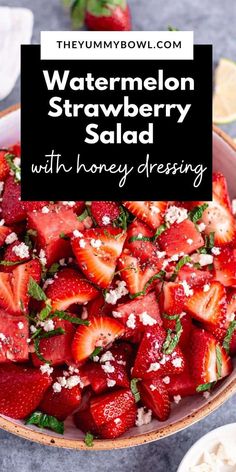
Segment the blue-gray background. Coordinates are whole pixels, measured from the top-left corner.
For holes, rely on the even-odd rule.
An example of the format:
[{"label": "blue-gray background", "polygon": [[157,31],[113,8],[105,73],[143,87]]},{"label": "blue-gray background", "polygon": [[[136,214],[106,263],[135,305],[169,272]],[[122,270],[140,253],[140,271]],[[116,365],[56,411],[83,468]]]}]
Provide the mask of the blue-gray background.
[{"label": "blue-gray background", "polygon": [[[43,472],[47,470],[53,472],[107,472],[111,470],[115,472],[161,472],[165,471],[175,472],[180,461],[187,450],[198,438],[215,427],[231,422],[236,421],[235,402],[233,398],[216,412],[198,424],[176,435],[151,444],[125,450],[102,452],[77,452],[50,448],[31,443],[1,431],[0,432],[0,472]],[[175,0],[129,0],[133,17],[133,29],[138,30],[165,30],[169,24],[184,30],[195,30],[195,43],[212,43],[214,47],[214,63],[216,64],[220,57],[226,57],[236,61],[236,0]],[[70,21],[60,4],[60,0],[0,0],[0,5],[29,7],[34,13],[35,18],[33,42],[39,42],[39,30],[65,30],[70,29]],[[19,101],[19,80],[13,91],[4,101],[0,102],[0,110]],[[236,138],[236,123],[224,127],[232,136]]]}]

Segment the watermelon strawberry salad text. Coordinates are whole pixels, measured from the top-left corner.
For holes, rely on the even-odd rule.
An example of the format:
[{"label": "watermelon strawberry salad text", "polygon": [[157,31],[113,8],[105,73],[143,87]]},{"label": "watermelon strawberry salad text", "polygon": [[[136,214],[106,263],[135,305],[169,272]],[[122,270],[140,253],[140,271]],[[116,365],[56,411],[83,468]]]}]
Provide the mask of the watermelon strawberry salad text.
[{"label": "watermelon strawberry salad text", "polygon": [[85,433],[85,443],[91,447],[94,438],[116,438],[135,425],[139,427],[155,418],[164,422],[171,414],[171,406],[186,396],[197,394],[208,397],[216,384],[232,372],[232,357],[236,352],[236,223],[232,211],[224,176],[218,173],[213,176],[213,202],[115,201],[22,202],[20,198],[20,147],[17,143],[13,148],[0,150],[0,185],[2,193],[0,231],[1,254],[0,259],[0,413],[60,433],[64,432],[64,420],[72,413],[75,425]]}]

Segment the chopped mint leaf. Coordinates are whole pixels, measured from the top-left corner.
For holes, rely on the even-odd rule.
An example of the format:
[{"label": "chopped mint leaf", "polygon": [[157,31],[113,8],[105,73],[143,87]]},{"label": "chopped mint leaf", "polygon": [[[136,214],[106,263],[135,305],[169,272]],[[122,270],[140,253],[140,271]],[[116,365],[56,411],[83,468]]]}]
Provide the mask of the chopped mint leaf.
[{"label": "chopped mint leaf", "polygon": [[214,247],[214,232],[209,233],[211,234],[205,236],[205,245],[197,250],[198,253],[205,254],[210,253],[212,248]]},{"label": "chopped mint leaf", "polygon": [[94,357],[99,355],[102,350],[102,347],[98,347],[100,346],[96,347],[90,356],[89,356],[92,361]]},{"label": "chopped mint leaf", "polygon": [[113,222],[113,226],[122,228],[124,231],[127,230],[127,227],[129,223],[133,220],[133,215],[130,214],[127,209],[122,206],[120,206],[119,211],[120,209],[120,213],[118,217]]},{"label": "chopped mint leaf", "polygon": [[191,221],[195,224],[201,219],[204,212],[208,207],[209,205],[206,203],[203,204],[198,206],[196,206],[189,212],[188,217]]},{"label": "chopped mint leaf", "polygon": [[40,311],[39,315],[39,319],[42,321],[44,320],[48,317],[51,312],[52,308],[50,304],[48,303],[46,303],[45,307]]},{"label": "chopped mint leaf", "polygon": [[227,330],[225,337],[223,341],[223,348],[227,351],[225,352],[229,353],[231,340],[235,330],[236,330],[236,320],[232,320],[234,321],[231,321]]},{"label": "chopped mint leaf", "polygon": [[31,276],[29,283],[28,289],[28,293],[30,296],[38,301],[46,301],[47,299],[46,295],[42,289]]},{"label": "chopped mint leaf", "polygon": [[136,378],[133,378],[130,383],[130,388],[133,395],[136,403],[140,401],[140,395],[139,391],[137,387],[137,383],[138,383],[140,379]]},{"label": "chopped mint leaf", "polygon": [[176,320],[180,317],[179,316],[178,314],[174,315],[169,315],[165,313],[162,314],[162,315],[165,319],[170,320]]},{"label": "chopped mint leaf", "polygon": [[49,429],[59,434],[63,434],[64,432],[64,423],[53,416],[48,415],[43,413],[39,411],[36,411],[33,413],[26,419],[25,424],[30,425],[35,425],[39,427],[40,428],[44,428]]},{"label": "chopped mint leaf", "polygon": [[159,226],[156,231],[155,235],[153,237],[153,241],[155,241],[162,233],[163,232],[168,228],[167,224],[163,224]]},{"label": "chopped mint leaf", "polygon": [[166,339],[163,344],[162,349],[163,353],[167,355],[172,353],[178,344],[183,330],[180,318],[180,316],[178,316],[177,320],[176,318],[175,330],[173,331],[170,329],[167,330],[167,334]]},{"label": "chopped mint leaf", "polygon": [[73,316],[68,315],[66,312],[62,311],[58,311],[56,310],[52,315],[52,317],[57,317],[57,318],[69,321],[72,323],[82,325],[89,326],[89,321],[87,320],[83,320],[80,318]]},{"label": "chopped mint leaf", "polygon": [[176,265],[173,273],[170,279],[172,282],[175,281],[176,278],[180,269],[185,265],[188,263],[191,263],[192,261],[190,257],[191,256],[185,256],[181,258]]},{"label": "chopped mint leaf", "polygon": [[94,438],[93,434],[92,434],[88,432],[85,434],[84,441],[87,447],[93,447],[93,442]]},{"label": "chopped mint leaf", "polygon": [[149,286],[154,280],[158,279],[163,280],[163,279],[165,275],[165,271],[163,270],[162,270],[158,272],[158,273],[151,277],[145,285],[143,290],[134,294],[130,294],[130,298],[133,299],[146,294],[146,291]]},{"label": "chopped mint leaf", "polygon": [[59,234],[59,236],[61,239],[68,240],[70,239],[69,236],[65,235],[65,233],[63,232]]},{"label": "chopped mint leaf", "polygon": [[198,392],[202,392],[207,391],[214,387],[214,384],[215,386],[216,382],[211,382],[209,383],[201,384],[197,386],[196,391]]},{"label": "chopped mint leaf", "polygon": [[1,262],[0,260],[0,265],[7,266],[12,266],[17,265],[23,262],[21,261],[14,261],[16,262],[6,260],[2,260]]},{"label": "chopped mint leaf", "polygon": [[89,214],[87,208],[83,211],[83,213],[78,216],[77,217],[78,221],[82,222],[83,220],[89,216]]},{"label": "chopped mint leaf", "polygon": [[21,181],[21,168],[14,163],[14,159],[17,157],[14,154],[8,153],[4,156],[12,172],[14,173],[16,183]]},{"label": "chopped mint leaf", "polygon": [[135,241],[145,241],[143,242],[150,241],[148,242],[152,241],[152,237],[143,236],[139,237],[141,236],[132,236],[131,239],[130,237],[128,242],[131,243]]},{"label": "chopped mint leaf", "polygon": [[216,360],[217,370],[217,374],[218,378],[221,378],[222,376],[222,354],[221,349],[219,345],[217,345],[216,348]]},{"label": "chopped mint leaf", "polygon": [[48,274],[51,276],[55,275],[55,274],[58,270],[60,266],[60,264],[59,263],[55,263],[53,264],[52,264],[48,270]]}]

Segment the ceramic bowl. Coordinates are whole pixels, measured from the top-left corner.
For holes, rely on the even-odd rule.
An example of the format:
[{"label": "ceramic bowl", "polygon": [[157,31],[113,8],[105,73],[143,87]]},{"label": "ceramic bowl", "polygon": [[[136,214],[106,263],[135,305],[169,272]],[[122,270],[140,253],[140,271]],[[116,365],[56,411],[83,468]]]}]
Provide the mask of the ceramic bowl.
[{"label": "ceramic bowl", "polygon": [[[134,427],[121,437],[115,440],[95,440],[93,450],[104,450],[128,447],[138,445],[159,439],[175,433],[191,425],[205,417],[210,413],[223,404],[236,390],[236,362],[232,374],[219,385],[214,391],[207,401],[202,395],[182,399],[178,405],[173,405],[171,416],[166,422],[160,422],[154,419],[150,424],[140,427]],[[67,448],[80,449],[87,449],[83,441],[83,435],[73,424],[70,418],[65,422],[65,434],[61,436],[49,431],[42,431],[34,427],[25,426],[23,422],[0,416],[0,428],[4,429],[27,439],[49,445]],[[236,145],[227,135],[215,127],[213,130],[213,147],[214,169],[222,171],[226,177],[228,182],[231,198],[236,197],[236,190],[235,186],[236,178]],[[6,146],[11,144],[20,139],[20,113],[18,105],[0,114],[0,146]]]}]

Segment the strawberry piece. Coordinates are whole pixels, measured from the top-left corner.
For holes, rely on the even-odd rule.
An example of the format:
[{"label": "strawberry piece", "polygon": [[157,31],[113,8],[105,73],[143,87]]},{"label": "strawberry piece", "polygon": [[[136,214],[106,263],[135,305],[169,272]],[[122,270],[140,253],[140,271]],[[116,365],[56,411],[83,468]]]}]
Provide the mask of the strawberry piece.
[{"label": "strawberry piece", "polygon": [[[232,362],[230,358],[222,347],[211,334],[201,329],[194,328],[190,340],[190,361],[189,365],[191,369],[191,374],[197,385],[208,383],[216,381],[230,374],[232,370]],[[220,370],[218,366],[217,357],[220,358]]]},{"label": "strawberry piece", "polygon": [[7,161],[5,157],[6,154],[8,154],[8,151],[2,150],[0,150],[0,181],[4,181],[7,177],[9,174],[10,169]]},{"label": "strawberry piece", "polygon": [[91,206],[91,213],[97,224],[102,227],[105,226],[112,224],[119,216],[120,212],[118,203],[117,203],[113,201],[92,201]]},{"label": "strawberry piece", "polygon": [[160,296],[160,302],[161,310],[165,313],[171,315],[183,313],[184,305],[186,298],[183,286],[177,283],[173,282],[165,282],[162,287],[162,290]]},{"label": "strawberry piece", "polygon": [[35,259],[24,264],[19,265],[10,273],[0,273],[0,307],[12,314],[21,316],[22,312],[27,313],[28,311],[29,298],[28,289],[29,281],[31,277],[38,281],[38,277],[40,280],[40,273],[41,271],[39,262]]},{"label": "strawberry piece", "polygon": [[231,286],[236,286],[236,249],[229,247],[225,247],[221,249],[220,254],[214,257],[214,278],[220,282],[226,287]]},{"label": "strawberry piece", "polygon": [[102,288],[107,288],[113,279],[116,266],[117,260],[121,254],[126,235],[122,230],[110,226],[105,229],[101,228],[96,228],[85,230],[82,238],[78,237],[77,239],[75,236],[72,240],[72,248],[81,269],[88,279],[97,285]]},{"label": "strawberry piece", "polygon": [[[109,390],[112,386],[116,387],[127,388],[129,387],[129,380],[127,375],[126,368],[123,364],[119,364],[115,359],[108,362],[110,366],[111,365],[114,370],[113,372],[108,372],[101,367],[106,364],[103,364],[92,362],[87,363],[82,370],[83,374],[85,374],[88,379],[89,383],[96,394],[102,393],[105,391]],[[114,385],[109,386],[109,382],[114,383]]]},{"label": "strawberry piece", "polygon": [[55,262],[63,258],[67,258],[72,254],[71,250],[70,241],[63,238],[67,238],[71,236],[73,231],[76,230],[80,231],[83,229],[83,225],[78,220],[75,213],[71,210],[65,209],[56,209],[52,208],[48,213],[42,213],[41,211],[31,212],[28,213],[28,228],[38,231],[37,232],[36,242],[38,249],[44,249],[47,261],[47,266],[49,267]]},{"label": "strawberry piece", "polygon": [[29,324],[27,318],[24,316],[15,316],[8,313],[0,309],[0,363],[5,362],[13,361],[14,362],[23,362],[28,360],[28,345],[27,340],[29,336]]},{"label": "strawberry piece", "polygon": [[[71,364],[72,360],[71,346],[73,338],[75,331],[75,329],[72,323],[66,320],[61,320],[54,317],[54,329],[61,328],[66,332],[64,334],[53,336],[49,338],[45,339],[41,339],[39,343],[39,350],[42,356],[54,366],[59,365],[66,363]],[[32,356],[32,360],[33,364],[37,367],[45,363],[39,359],[37,355],[33,351]]]},{"label": "strawberry piece", "polygon": [[212,278],[213,277],[212,273],[208,270],[201,270],[190,267],[189,267],[185,265],[179,270],[178,274],[177,279],[178,282],[183,281],[185,280],[190,287],[201,286],[208,283]]},{"label": "strawberry piece", "polygon": [[16,143],[9,148],[9,152],[13,154],[17,157],[21,157],[21,144],[18,142]]},{"label": "strawberry piece", "polygon": [[101,438],[108,439],[114,439],[120,436],[126,432],[127,430],[135,425],[135,423],[137,411],[136,405],[133,405],[131,408],[122,415],[101,426],[99,429],[99,435]]},{"label": "strawberry piece", "polygon": [[45,392],[50,385],[52,381],[51,377],[42,373],[38,370],[28,367],[10,364],[8,365],[0,365],[0,413],[15,419],[21,419],[26,417],[37,408],[43,397]]},{"label": "strawberry piece", "polygon": [[[142,314],[147,314],[160,325],[162,324],[159,307],[156,296],[155,292],[151,292],[144,296],[122,304],[119,304],[115,309],[115,315],[119,321],[120,321],[126,326],[126,330],[125,334],[126,338],[134,335],[136,331],[140,332],[144,331],[145,327],[142,321]],[[131,314],[135,316],[135,328],[128,328],[126,324],[128,319]]]},{"label": "strawberry piece", "polygon": [[225,207],[229,210],[231,210],[231,203],[229,195],[227,183],[225,177],[220,173],[218,172],[213,174],[213,192],[217,197],[219,201],[220,204]]},{"label": "strawberry piece", "polygon": [[[30,251],[28,257],[21,258],[19,255],[18,256],[14,250],[14,248],[20,246],[22,243],[18,240],[7,246],[5,251],[4,254],[3,260],[9,262],[25,262],[29,260],[30,258]],[[12,268],[13,270],[15,266],[13,265],[11,266],[10,264],[9,266],[5,265],[0,266],[1,270],[4,272],[12,272]]]},{"label": "strawberry piece", "polygon": [[[54,392],[54,391],[51,385],[45,393],[43,399],[40,404],[39,409],[45,413],[52,416],[56,417],[58,420],[63,421],[76,410],[79,406],[81,402],[81,392],[80,388],[76,385],[70,389],[66,388],[62,388],[60,392]],[[57,376],[63,377],[63,371],[57,372]]]},{"label": "strawberry piece", "polygon": [[3,194],[2,207],[2,216],[5,221],[6,225],[11,225],[19,222],[25,219],[26,215],[23,205],[21,201],[21,195],[20,184],[15,182],[14,176],[9,175],[5,182]]},{"label": "strawberry piece", "polygon": [[85,201],[79,201],[71,202],[63,201],[59,201],[58,204],[61,207],[65,209],[73,209],[74,212],[78,215],[80,215],[83,211],[85,207]]},{"label": "strawberry piece", "polygon": [[165,211],[167,207],[167,202],[159,201],[126,201],[122,203],[132,214],[141,220],[149,226],[154,230],[155,230],[164,222],[163,218]]},{"label": "strawberry piece", "polygon": [[234,242],[236,234],[236,223],[234,218],[230,210],[225,206],[221,204],[221,198],[219,198],[217,194],[213,192],[213,202],[208,202],[209,206],[204,212],[200,221],[202,224],[202,222],[206,225],[205,232],[208,236],[210,233],[214,233],[215,246],[224,246],[230,243]]},{"label": "strawberry piece", "polygon": [[106,0],[101,3],[94,3],[93,1],[89,0],[86,5],[85,19],[85,23],[89,30],[102,31],[127,31],[131,29],[131,21],[129,8],[127,5],[126,1],[122,0],[118,1],[114,4],[113,0]]},{"label": "strawberry piece", "polygon": [[90,406],[90,410],[95,423],[99,427],[105,424],[114,419],[119,417],[125,413],[132,408],[135,403],[134,397],[132,393],[129,389],[121,389],[114,392],[102,394],[91,399]]},{"label": "strawberry piece", "polygon": [[7,236],[12,232],[11,229],[6,226],[0,226],[0,247],[3,246],[4,243]]},{"label": "strawberry piece", "polygon": [[216,281],[211,282],[206,292],[204,288],[196,288],[193,295],[186,299],[185,308],[190,314],[195,319],[207,324],[208,326],[213,328],[217,327],[222,328],[224,327],[227,320],[226,317],[226,292],[224,286],[220,283]]},{"label": "strawberry piece", "polygon": [[75,303],[82,304],[86,303],[96,297],[99,293],[97,289],[96,289],[75,270],[74,269],[66,268],[58,272],[57,277],[52,284],[49,285],[46,291],[47,297],[51,300],[52,310],[65,310],[71,305]]},{"label": "strawberry piece", "polygon": [[113,341],[124,333],[124,328],[119,322],[114,319],[110,318],[106,316],[102,316],[104,317],[91,318],[89,322],[89,326],[79,326],[76,331],[72,345],[72,352],[75,362],[81,362],[87,359],[93,352],[96,347],[105,347],[113,342]]},{"label": "strawberry piece", "polygon": [[88,317],[90,318],[95,316],[108,315],[111,313],[113,306],[105,302],[104,297],[102,293],[101,292],[98,296],[87,304],[86,307],[88,313]]},{"label": "strawberry piece", "polygon": [[179,373],[184,370],[185,362],[182,352],[178,346],[170,354],[166,355],[162,352],[164,342],[166,338],[166,333],[164,329],[158,325],[154,325],[146,330],[140,343],[132,372],[133,377],[145,379],[154,378],[164,375]]},{"label": "strawberry piece", "polygon": [[[130,255],[129,250],[125,249],[119,258],[117,267],[120,272],[120,276],[126,283],[127,288],[130,294],[136,294],[142,292],[147,282],[155,275],[161,270],[162,264],[161,260],[158,261],[158,263],[152,263],[140,264],[138,259]],[[147,288],[146,292],[150,291],[153,287],[153,284],[150,284]]]},{"label": "strawberry piece", "polygon": [[80,410],[73,415],[74,422],[77,428],[84,432],[85,433],[89,432],[96,436],[100,433],[97,426],[96,425],[92,415],[89,408],[86,410]]},{"label": "strawberry piece", "polygon": [[162,250],[166,252],[167,256],[170,257],[176,254],[182,253],[186,254],[190,254],[198,249],[204,245],[204,241],[200,232],[196,228],[193,222],[187,219],[179,223],[173,223],[169,228],[162,232],[158,239],[159,244]]},{"label": "strawberry piece", "polygon": [[127,233],[127,237],[126,241],[125,246],[130,252],[133,256],[140,259],[141,263],[144,263],[148,261],[157,259],[158,246],[152,242],[147,240],[140,240],[136,239],[132,242],[132,238],[150,238],[154,236],[154,231],[149,228],[146,224],[139,220],[136,220],[130,224]]},{"label": "strawberry piece", "polygon": [[196,387],[197,387],[196,383],[191,376],[189,370],[186,368],[183,372],[177,375],[171,375],[170,377],[170,381],[166,386],[167,390],[169,394],[172,398],[179,395],[182,397],[190,396],[196,394]]},{"label": "strawberry piece", "polygon": [[27,216],[27,213],[30,212],[34,211],[38,211],[42,210],[43,207],[47,207],[49,204],[49,202],[47,201],[22,201],[22,204],[26,214],[25,216]]},{"label": "strawberry piece", "polygon": [[139,383],[138,386],[142,402],[147,408],[152,410],[154,416],[160,420],[158,421],[165,421],[169,417],[170,413],[170,408],[171,406],[169,396],[167,389],[163,383],[161,379],[153,379],[151,380],[144,380]]}]

